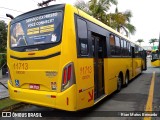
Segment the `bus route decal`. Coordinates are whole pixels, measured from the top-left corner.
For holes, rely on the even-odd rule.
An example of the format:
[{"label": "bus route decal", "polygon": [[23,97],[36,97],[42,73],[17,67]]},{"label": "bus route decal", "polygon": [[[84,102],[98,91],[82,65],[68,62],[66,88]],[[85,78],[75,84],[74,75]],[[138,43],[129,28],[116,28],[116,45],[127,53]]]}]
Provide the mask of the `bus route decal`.
[{"label": "bus route decal", "polygon": [[90,91],[88,92],[89,96],[88,102],[92,101],[93,99],[93,88],[91,93]]},{"label": "bus route decal", "polygon": [[80,67],[80,76],[81,74],[83,81],[85,79],[89,79],[91,75],[92,71],[92,66],[84,66]]},{"label": "bus route decal", "polygon": [[83,66],[81,67],[80,68],[80,74],[82,75],[91,74],[92,72],[92,66]]},{"label": "bus route decal", "polygon": [[13,66],[14,69],[17,70],[28,70],[28,63],[14,63]]}]

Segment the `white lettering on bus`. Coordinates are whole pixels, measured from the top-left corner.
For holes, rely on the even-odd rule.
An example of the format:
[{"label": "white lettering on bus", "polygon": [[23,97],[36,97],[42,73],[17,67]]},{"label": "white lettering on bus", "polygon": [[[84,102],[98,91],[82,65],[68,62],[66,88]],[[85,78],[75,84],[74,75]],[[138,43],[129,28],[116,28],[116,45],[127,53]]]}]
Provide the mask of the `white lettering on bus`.
[{"label": "white lettering on bus", "polygon": [[32,22],[36,22],[36,21],[50,18],[54,17],[58,15],[58,13],[50,13],[52,14],[48,14],[40,16],[27,19],[26,18],[26,23]]}]

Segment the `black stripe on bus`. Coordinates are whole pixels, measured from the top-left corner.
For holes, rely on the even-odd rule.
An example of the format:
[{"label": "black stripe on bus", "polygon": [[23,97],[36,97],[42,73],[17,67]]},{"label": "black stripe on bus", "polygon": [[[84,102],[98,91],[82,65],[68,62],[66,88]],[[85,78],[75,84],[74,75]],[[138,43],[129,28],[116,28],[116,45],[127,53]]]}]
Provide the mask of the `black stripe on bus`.
[{"label": "black stripe on bus", "polygon": [[61,54],[61,52],[58,52],[47,56],[37,57],[31,57],[21,58],[14,56],[10,55],[10,59],[11,58],[19,60],[39,60],[46,59],[57,56]]}]

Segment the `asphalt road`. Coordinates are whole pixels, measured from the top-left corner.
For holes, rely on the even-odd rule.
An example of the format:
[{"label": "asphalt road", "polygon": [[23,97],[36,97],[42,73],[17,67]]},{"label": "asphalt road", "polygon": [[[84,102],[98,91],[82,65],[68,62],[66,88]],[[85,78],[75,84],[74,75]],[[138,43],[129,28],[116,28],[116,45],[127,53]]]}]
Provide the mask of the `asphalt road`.
[{"label": "asphalt road", "polygon": [[[118,93],[114,93],[103,100],[93,107],[90,108],[76,113],[72,112],[63,112],[59,110],[58,112],[63,115],[59,115],[58,115],[55,109],[42,107],[39,106],[29,105],[23,108],[21,108],[16,111],[23,111],[23,112],[27,111],[38,112],[42,113],[45,111],[49,113],[48,115],[55,116],[59,116],[57,117],[44,117],[40,119],[42,119],[51,120],[49,119],[59,120],[68,119],[66,120],[74,119],[93,120],[101,119],[104,120],[142,120],[145,118],[141,117],[105,117],[110,114],[112,115],[115,114],[121,114],[121,111],[136,111],[134,112],[141,111],[145,111],[146,109],[147,102],[149,98],[153,98],[153,101],[150,107],[152,107],[152,111],[160,111],[160,68],[158,68],[152,67],[148,65],[148,70],[143,72],[143,73],[131,81],[128,86],[124,88]],[[152,80],[154,80],[153,95],[149,95],[150,91],[151,83]],[[156,117],[152,117],[151,119],[156,120],[160,120],[160,118]],[[11,118],[15,120],[20,120],[25,118]],[[73,115],[75,114],[82,117],[77,118],[77,117]],[[75,117],[64,117],[65,115],[73,116]],[[153,76],[153,72],[155,72],[155,79]],[[9,119],[7,118],[0,118],[3,120]],[[116,112],[111,112],[111,111],[115,111]],[[41,118],[37,118],[38,120]]]},{"label": "asphalt road", "polygon": [[[7,84],[8,77],[3,77],[5,78],[0,78],[0,99],[2,99],[9,96],[8,90],[7,87],[8,87]],[[3,85],[2,86],[2,84],[3,84]]]}]

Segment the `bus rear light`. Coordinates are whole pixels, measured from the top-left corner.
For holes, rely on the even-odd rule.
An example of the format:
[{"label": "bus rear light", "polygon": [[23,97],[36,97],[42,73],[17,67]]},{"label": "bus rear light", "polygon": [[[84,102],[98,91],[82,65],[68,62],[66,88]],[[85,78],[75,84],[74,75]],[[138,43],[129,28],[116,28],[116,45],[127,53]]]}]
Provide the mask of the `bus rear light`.
[{"label": "bus rear light", "polygon": [[67,68],[64,69],[63,78],[63,83],[64,85],[67,84]]},{"label": "bus rear light", "polygon": [[71,79],[71,75],[72,69],[71,65],[68,66],[68,71],[67,80],[70,80]]},{"label": "bus rear light", "polygon": [[68,88],[72,85],[75,84],[75,79],[74,68],[73,63],[69,63],[71,64],[66,65],[63,70],[62,83],[62,91],[63,91]]}]

